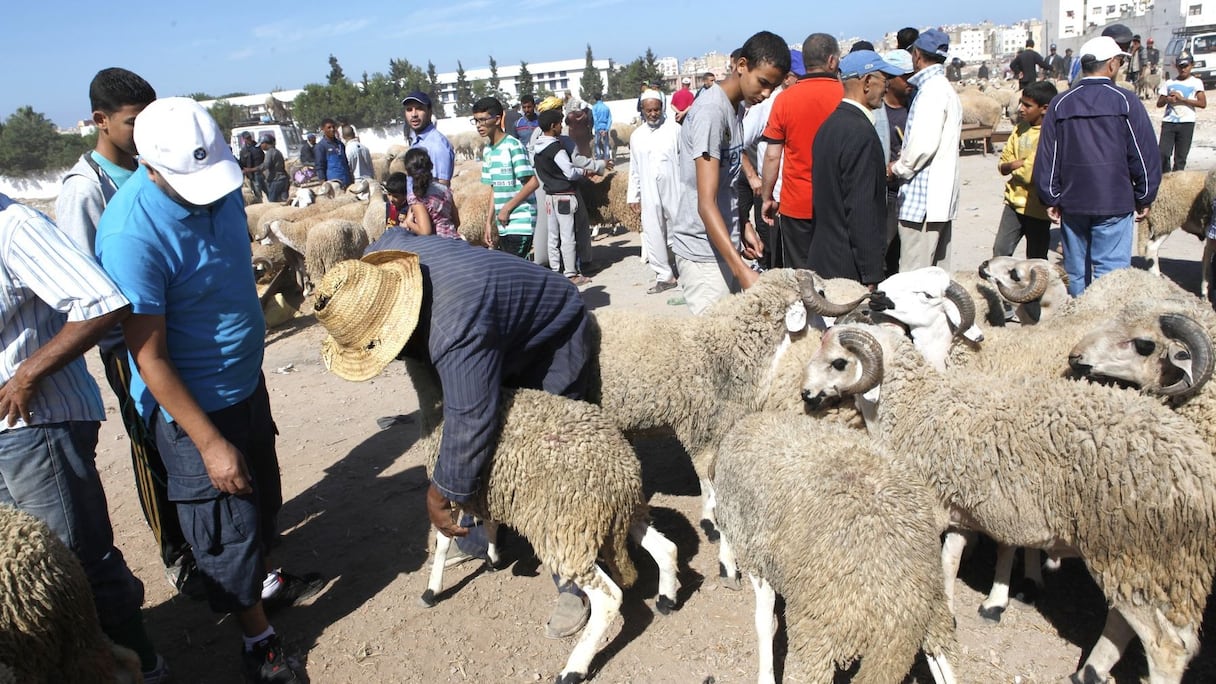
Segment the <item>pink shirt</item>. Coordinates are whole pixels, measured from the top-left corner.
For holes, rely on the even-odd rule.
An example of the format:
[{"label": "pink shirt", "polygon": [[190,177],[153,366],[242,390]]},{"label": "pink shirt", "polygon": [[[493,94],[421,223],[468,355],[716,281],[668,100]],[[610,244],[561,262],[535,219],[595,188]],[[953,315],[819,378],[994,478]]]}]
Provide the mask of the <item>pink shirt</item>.
[{"label": "pink shirt", "polygon": [[407,193],[407,202],[409,206],[420,204],[425,208],[431,220],[436,235],[451,238],[459,238],[458,232],[452,221],[453,199],[450,189],[445,185],[432,181],[423,197],[419,198],[411,191]]}]

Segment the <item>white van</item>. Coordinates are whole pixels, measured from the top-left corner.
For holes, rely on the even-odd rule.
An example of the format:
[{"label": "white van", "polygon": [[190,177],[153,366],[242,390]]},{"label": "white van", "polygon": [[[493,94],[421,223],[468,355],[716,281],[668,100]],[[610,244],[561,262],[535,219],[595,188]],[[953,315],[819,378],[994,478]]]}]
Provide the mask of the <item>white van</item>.
[{"label": "white van", "polygon": [[251,133],[255,142],[259,142],[262,133],[269,133],[274,136],[276,148],[284,155],[285,160],[297,159],[303,142],[301,132],[291,123],[261,123],[242,126],[232,129],[230,142],[234,156],[239,159],[240,151],[240,136],[247,131]]},{"label": "white van", "polygon": [[1191,54],[1193,61],[1192,75],[1202,80],[1206,89],[1216,88],[1216,24],[1184,28],[1176,31],[1166,47],[1163,65],[1171,74],[1177,57],[1183,53]]}]

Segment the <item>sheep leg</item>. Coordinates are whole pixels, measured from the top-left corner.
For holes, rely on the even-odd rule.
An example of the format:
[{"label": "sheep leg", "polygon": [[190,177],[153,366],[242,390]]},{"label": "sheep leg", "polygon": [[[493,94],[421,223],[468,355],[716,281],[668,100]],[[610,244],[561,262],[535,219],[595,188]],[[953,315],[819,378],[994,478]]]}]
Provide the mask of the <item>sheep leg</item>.
[{"label": "sheep leg", "polygon": [[590,604],[590,618],[564,668],[556,680],[557,684],[576,684],[585,680],[591,662],[598,649],[600,641],[619,613],[622,600],[622,593],[620,589],[597,564],[595,572],[599,587],[593,586],[589,583],[579,587],[588,597]]},{"label": "sheep leg", "polygon": [[706,536],[707,540],[713,542],[718,541],[720,535],[716,527],[716,495],[711,481],[703,478],[700,482],[703,504],[700,525]]},{"label": "sheep leg", "polygon": [[427,588],[420,598],[420,602],[423,607],[432,607],[437,603],[436,596],[442,589],[443,575],[448,552],[453,540],[436,530],[436,547]]},{"label": "sheep leg", "polygon": [[1151,605],[1141,606],[1122,607],[1119,612],[1139,637],[1144,647],[1149,671],[1148,683],[1153,684],[1179,684],[1187,665],[1197,652],[1199,647],[1198,633],[1191,626],[1179,627],[1169,622]]},{"label": "sheep leg", "polygon": [[1200,287],[1201,297],[1204,301],[1208,301],[1212,276],[1212,264],[1213,256],[1216,256],[1216,240],[1205,238],[1201,274],[1201,282]]},{"label": "sheep leg", "polygon": [[497,569],[501,559],[497,546],[497,536],[499,528],[499,523],[495,521],[484,521],[485,533],[487,537],[487,568],[492,571]]},{"label": "sheep leg", "polygon": [[737,591],[741,586],[736,557],[730,544],[725,536],[719,536],[719,572],[720,584],[725,588]]},{"label": "sheep leg", "polygon": [[1112,608],[1108,610],[1107,619],[1101,636],[1094,646],[1081,669],[1071,676],[1071,681],[1075,684],[1100,684],[1107,681],[1110,671],[1120,658],[1127,645],[1135,633],[1119,610]]},{"label": "sheep leg", "polygon": [[954,614],[954,586],[966,541],[964,533],[955,529],[951,529],[947,533],[942,549],[942,566],[944,577],[944,586],[948,607],[951,613]]},{"label": "sheep leg", "polygon": [[1009,586],[1014,558],[1016,553],[1016,547],[999,543],[992,587],[988,596],[981,604],[978,612],[983,619],[995,623],[1000,622],[1003,613],[1007,608],[1009,601]]},{"label": "sheep leg", "polygon": [[1164,241],[1168,238],[1169,233],[1152,239],[1147,243],[1145,251],[1145,257],[1150,263],[1149,271],[1155,275],[1160,276],[1162,275],[1159,262],[1159,250]]},{"label": "sheep leg", "polygon": [[926,660],[935,684],[956,684],[956,678],[952,668],[945,655],[941,653],[937,654],[930,654],[926,652]]},{"label": "sheep leg", "polygon": [[754,575],[748,574],[756,597],[754,622],[757,636],[757,650],[759,663],[757,680],[759,684],[771,684],[775,683],[774,662],[774,638],[777,627],[775,616],[775,592],[767,581]]},{"label": "sheep leg", "polygon": [[659,595],[656,601],[656,609],[662,614],[666,615],[676,608],[677,580],[678,565],[676,545],[643,520],[631,526],[630,537],[648,553],[655,560],[659,573]]},{"label": "sheep leg", "polygon": [[1027,547],[1024,551],[1023,564],[1023,576],[1024,580],[1019,590],[1025,603],[1032,603],[1036,601],[1039,593],[1044,585],[1044,580],[1042,574],[1042,550]]}]

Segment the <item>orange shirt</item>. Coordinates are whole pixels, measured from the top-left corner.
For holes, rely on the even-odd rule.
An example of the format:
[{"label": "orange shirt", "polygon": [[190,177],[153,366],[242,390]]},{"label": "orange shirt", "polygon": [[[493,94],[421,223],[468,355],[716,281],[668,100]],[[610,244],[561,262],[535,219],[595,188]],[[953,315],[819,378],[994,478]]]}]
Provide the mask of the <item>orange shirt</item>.
[{"label": "orange shirt", "polygon": [[812,192],[812,147],[815,135],[821,125],[837,107],[843,98],[843,86],[835,74],[813,74],[802,78],[790,87],[784,90],[774,102],[763,136],[767,141],[784,144],[780,214],[799,219],[813,219]]}]

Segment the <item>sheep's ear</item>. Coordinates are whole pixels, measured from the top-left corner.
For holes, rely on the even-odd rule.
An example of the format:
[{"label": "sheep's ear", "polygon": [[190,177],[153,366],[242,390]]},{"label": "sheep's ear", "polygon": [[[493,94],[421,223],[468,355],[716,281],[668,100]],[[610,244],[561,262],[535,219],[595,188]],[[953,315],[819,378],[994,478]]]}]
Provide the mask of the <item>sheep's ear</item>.
[{"label": "sheep's ear", "polygon": [[807,309],[801,300],[796,300],[788,306],[785,316],[785,320],[786,328],[789,333],[798,333],[803,331],[807,326]]},{"label": "sheep's ear", "polygon": [[1193,365],[1193,359],[1190,351],[1185,345],[1173,340],[1169,340],[1166,345],[1166,353],[1165,358],[1167,362],[1182,372],[1185,377],[1185,384],[1189,387],[1194,386]]}]

